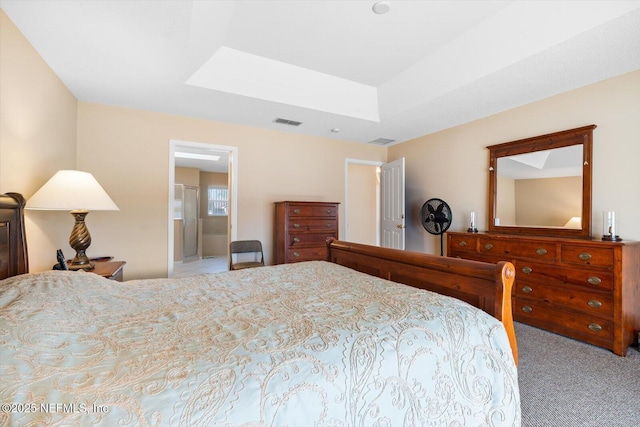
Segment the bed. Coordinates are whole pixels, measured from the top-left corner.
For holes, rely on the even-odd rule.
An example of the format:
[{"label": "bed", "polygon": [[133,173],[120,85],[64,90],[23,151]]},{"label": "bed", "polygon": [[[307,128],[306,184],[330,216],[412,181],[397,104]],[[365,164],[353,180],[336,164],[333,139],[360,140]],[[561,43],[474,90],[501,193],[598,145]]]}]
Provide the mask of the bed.
[{"label": "bed", "polygon": [[16,194],[0,198],[0,264],[0,321],[0,425],[241,426],[411,426],[415,425],[520,426],[520,402],[517,378],[517,353],[509,303],[514,267],[508,263],[494,265],[385,249],[334,240],[327,243],[327,260],[264,267],[178,279],[156,279],[113,282],[88,272],[54,271],[28,274],[22,210],[24,199]]}]

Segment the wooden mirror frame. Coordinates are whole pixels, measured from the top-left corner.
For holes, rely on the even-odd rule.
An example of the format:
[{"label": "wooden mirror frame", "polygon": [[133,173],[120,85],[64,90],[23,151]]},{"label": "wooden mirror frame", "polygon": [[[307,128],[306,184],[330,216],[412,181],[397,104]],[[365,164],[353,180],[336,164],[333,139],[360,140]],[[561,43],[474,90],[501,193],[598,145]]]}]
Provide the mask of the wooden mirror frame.
[{"label": "wooden mirror frame", "polygon": [[[488,146],[489,152],[489,220],[488,231],[498,233],[581,238],[587,239],[591,237],[592,187],[592,153],[593,131],[597,125],[590,125],[584,127],[548,134],[500,144]],[[583,146],[582,204],[581,229],[573,229],[557,227],[549,227],[505,226],[495,225],[496,208],[497,172],[497,159],[502,157],[534,152],[570,146],[579,144]]]}]

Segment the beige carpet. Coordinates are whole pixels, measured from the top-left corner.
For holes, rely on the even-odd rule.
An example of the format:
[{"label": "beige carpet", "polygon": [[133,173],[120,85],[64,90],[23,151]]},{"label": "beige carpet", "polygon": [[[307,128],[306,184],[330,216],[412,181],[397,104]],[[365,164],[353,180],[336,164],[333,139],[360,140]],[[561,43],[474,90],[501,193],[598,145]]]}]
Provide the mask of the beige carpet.
[{"label": "beige carpet", "polygon": [[636,347],[630,347],[626,358],[618,357],[608,350],[586,344],[526,325],[515,323],[519,349],[519,380],[522,408],[522,427],[587,427],[640,426],[640,353]]}]

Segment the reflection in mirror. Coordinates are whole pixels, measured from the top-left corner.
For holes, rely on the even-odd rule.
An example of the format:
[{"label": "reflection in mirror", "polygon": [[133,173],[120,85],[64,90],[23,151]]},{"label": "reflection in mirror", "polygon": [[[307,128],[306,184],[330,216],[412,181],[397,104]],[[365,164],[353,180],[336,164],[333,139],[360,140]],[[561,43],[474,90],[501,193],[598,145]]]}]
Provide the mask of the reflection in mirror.
[{"label": "reflection in mirror", "polygon": [[596,124],[582,127],[489,146],[489,212],[488,231],[501,233],[583,238],[591,238],[592,180],[592,150],[593,130]]},{"label": "reflection in mirror", "polygon": [[581,228],[582,202],[582,187],[583,151],[582,144],[559,148],[497,158],[496,213],[496,225],[509,226]]}]

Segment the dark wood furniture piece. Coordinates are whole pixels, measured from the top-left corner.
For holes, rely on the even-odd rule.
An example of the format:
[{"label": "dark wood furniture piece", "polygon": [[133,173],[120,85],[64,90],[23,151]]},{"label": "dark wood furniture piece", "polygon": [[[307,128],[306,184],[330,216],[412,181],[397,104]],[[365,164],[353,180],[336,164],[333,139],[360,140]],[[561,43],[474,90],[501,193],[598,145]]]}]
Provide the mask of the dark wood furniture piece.
[{"label": "dark wood furniture piece", "polygon": [[327,260],[364,273],[460,299],[494,316],[504,324],[509,339],[515,362],[518,363],[518,353],[513,321],[511,303],[511,294],[515,273],[513,263],[501,261],[493,264],[436,256],[415,252],[405,251],[340,241],[330,238],[327,242]]},{"label": "dark wood furniture piece", "polygon": [[[488,231],[498,233],[567,237],[591,239],[592,189],[592,171],[593,131],[597,125],[590,125],[582,127],[495,145],[487,147],[489,151],[489,216]],[[527,155],[544,151],[550,152],[564,149],[569,147],[582,148],[582,159],[577,159],[579,165],[582,161],[581,222],[580,228],[567,228],[559,226],[538,226],[510,225],[498,224],[496,220],[498,209],[498,190],[499,160],[504,157]],[[563,223],[570,218],[568,215]]]},{"label": "dark wood furniture piece", "polygon": [[494,263],[508,260],[516,266],[516,279],[513,294],[514,320],[612,350],[616,355],[625,356],[628,348],[636,339],[636,333],[640,328],[640,242],[608,242],[580,239],[456,232],[448,232],[447,237],[447,256]]},{"label": "dark wood furniture piece", "polygon": [[123,282],[123,270],[126,263],[125,261],[95,261],[95,268],[87,272],[99,275],[108,279]]},{"label": "dark wood furniture piece", "polygon": [[[515,320],[612,350],[616,355],[625,356],[628,348],[636,339],[640,324],[640,243],[628,241],[618,242],[595,240],[591,238],[592,212],[592,171],[593,131],[596,125],[582,127],[495,145],[489,146],[489,204],[488,233],[448,233],[447,256],[488,262],[510,261],[516,265],[516,276],[513,307]],[[519,224],[517,218],[509,225],[497,221],[499,211],[508,212],[497,207],[505,201],[510,209],[516,194],[508,184],[504,184],[514,195],[498,202],[499,170],[522,155],[554,155],[570,150],[583,154],[576,159],[582,178],[581,205],[581,225],[577,228],[566,226],[528,226]],[[513,210],[518,211],[514,203]]]},{"label": "dark wood furniture piece", "polygon": [[29,271],[28,264],[27,245],[24,224],[24,208],[26,201],[23,196],[17,193],[8,193],[0,196],[0,280],[9,277],[26,273]]},{"label": "dark wood furniture piece", "polygon": [[274,251],[276,264],[325,259],[326,255],[326,239],[332,237],[338,239],[339,222],[338,218],[339,210],[339,203],[323,202],[285,201],[275,203],[275,228]]}]

